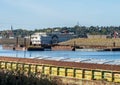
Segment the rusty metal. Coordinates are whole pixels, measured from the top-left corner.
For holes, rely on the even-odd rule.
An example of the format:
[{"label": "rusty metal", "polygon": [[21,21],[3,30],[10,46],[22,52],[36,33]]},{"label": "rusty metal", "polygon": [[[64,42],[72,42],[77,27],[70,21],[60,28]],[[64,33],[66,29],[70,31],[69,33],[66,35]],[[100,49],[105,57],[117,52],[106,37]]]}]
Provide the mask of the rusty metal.
[{"label": "rusty metal", "polygon": [[73,51],[74,49],[74,47],[67,45],[54,45],[56,46],[52,46],[51,49],[52,50],[68,50]]},{"label": "rusty metal", "polygon": [[19,58],[11,57],[1,56],[0,59],[0,61],[9,61],[14,62],[25,63],[40,64],[51,65],[61,67],[66,67],[75,68],[88,69],[92,70],[92,69],[96,70],[94,69],[103,70],[109,70],[116,71],[120,71],[120,65],[115,65],[101,64],[86,63],[74,62],[70,62],[60,61],[50,60],[36,59],[23,58]]}]

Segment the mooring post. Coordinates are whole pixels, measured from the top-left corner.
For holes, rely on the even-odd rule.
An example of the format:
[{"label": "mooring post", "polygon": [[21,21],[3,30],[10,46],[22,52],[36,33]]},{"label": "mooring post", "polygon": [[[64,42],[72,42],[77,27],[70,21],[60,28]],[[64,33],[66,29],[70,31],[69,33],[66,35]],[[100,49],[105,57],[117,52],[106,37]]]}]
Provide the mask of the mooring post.
[{"label": "mooring post", "polygon": [[24,38],[24,47],[26,47],[26,38]]},{"label": "mooring post", "polygon": [[29,45],[32,45],[31,38],[31,33],[30,36]]},{"label": "mooring post", "polygon": [[117,46],[116,45],[115,41],[114,43],[113,41],[113,47]]},{"label": "mooring post", "polygon": [[19,41],[18,42],[18,37],[16,37],[16,47],[18,47]]}]

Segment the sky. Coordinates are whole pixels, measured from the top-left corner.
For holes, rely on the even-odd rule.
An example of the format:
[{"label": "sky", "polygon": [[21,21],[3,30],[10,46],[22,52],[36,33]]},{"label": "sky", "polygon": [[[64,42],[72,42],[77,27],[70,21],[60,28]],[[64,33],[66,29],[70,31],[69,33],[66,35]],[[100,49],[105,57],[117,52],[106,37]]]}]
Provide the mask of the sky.
[{"label": "sky", "polygon": [[63,27],[67,26],[68,27],[72,27],[76,25],[79,21],[79,25],[84,26],[120,26],[120,0],[0,0],[0,30],[10,29],[11,25],[13,26],[13,29],[21,29],[19,28],[26,29],[30,29],[30,30],[47,28],[51,27]]}]

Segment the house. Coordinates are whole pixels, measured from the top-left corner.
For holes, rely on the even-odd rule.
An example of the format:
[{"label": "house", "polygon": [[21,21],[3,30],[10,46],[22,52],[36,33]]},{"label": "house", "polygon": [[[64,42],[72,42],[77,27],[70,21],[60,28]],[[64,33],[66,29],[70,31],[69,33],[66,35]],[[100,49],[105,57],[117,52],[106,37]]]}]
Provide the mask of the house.
[{"label": "house", "polygon": [[31,41],[33,45],[37,45],[46,44],[57,44],[57,43],[66,41],[74,38],[74,33],[67,33],[55,32],[51,33],[39,32],[41,33],[36,33],[32,35],[31,36]]},{"label": "house", "polygon": [[[45,41],[47,39],[44,39],[48,37],[46,37],[47,35],[47,34],[43,32],[39,33],[36,33],[32,35],[31,36],[31,40],[32,44],[37,45],[38,45],[42,44],[43,40]],[[44,43],[45,43],[46,42],[44,42]]]}]

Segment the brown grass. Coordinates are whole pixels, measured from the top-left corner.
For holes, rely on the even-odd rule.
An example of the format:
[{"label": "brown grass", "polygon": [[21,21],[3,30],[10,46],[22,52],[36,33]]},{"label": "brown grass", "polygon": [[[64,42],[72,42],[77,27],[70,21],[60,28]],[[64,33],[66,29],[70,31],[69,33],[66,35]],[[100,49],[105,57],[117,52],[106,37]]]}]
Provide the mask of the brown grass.
[{"label": "brown grass", "polygon": [[77,39],[73,39],[65,42],[63,42],[59,44],[66,45],[74,45],[74,43],[78,46],[111,46],[109,47],[113,46],[114,41],[115,43],[115,45],[120,47],[120,38],[113,39],[99,38],[75,38]]}]

